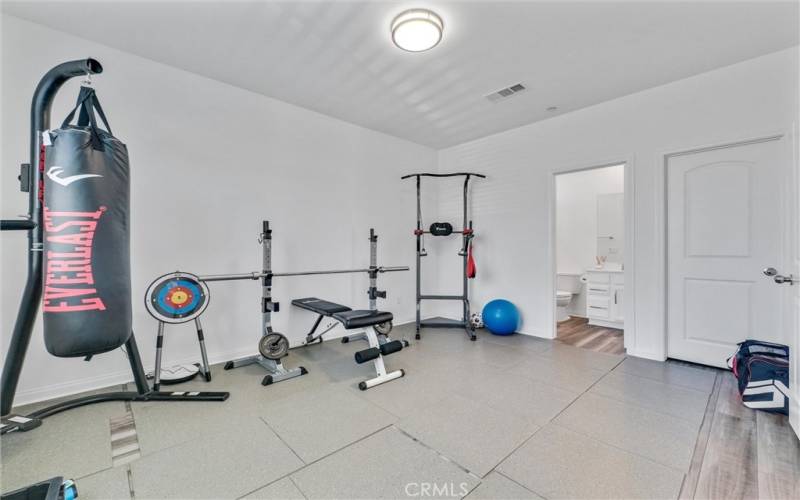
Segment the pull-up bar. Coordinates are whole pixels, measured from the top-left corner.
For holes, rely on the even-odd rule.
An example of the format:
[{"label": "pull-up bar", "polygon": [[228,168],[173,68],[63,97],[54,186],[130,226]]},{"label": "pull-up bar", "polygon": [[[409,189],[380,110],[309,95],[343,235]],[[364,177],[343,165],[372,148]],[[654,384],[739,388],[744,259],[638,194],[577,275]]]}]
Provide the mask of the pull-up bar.
[{"label": "pull-up bar", "polygon": [[[472,177],[486,179],[486,175],[470,172],[442,173],[429,173],[425,172],[403,175],[400,180],[416,178],[417,216],[416,227],[413,233],[416,239],[416,338],[420,340],[420,327],[454,327],[463,328],[471,340],[477,339],[469,321],[470,313],[468,278],[475,277],[475,268],[471,253],[471,242],[475,235],[472,225],[472,221],[468,219],[468,211],[469,183]],[[448,236],[452,234],[460,234],[462,239],[462,245],[458,254],[463,260],[462,293],[458,295],[451,294],[445,295],[422,294],[421,289],[421,258],[427,256],[427,252],[424,247],[424,234],[436,236]],[[421,177],[443,178],[452,177],[464,177],[462,198],[463,212],[463,221],[461,229],[454,230],[452,224],[443,222],[434,222],[428,231],[422,228],[421,193]],[[421,320],[421,304],[423,300],[456,300],[462,302],[462,317],[460,321],[455,320],[435,319]]]},{"label": "pull-up bar", "polygon": [[405,266],[389,266],[385,267],[331,270],[300,271],[292,272],[259,272],[232,274],[226,274],[199,276],[200,280],[206,282],[224,281],[245,280],[256,280],[265,278],[299,276],[337,274],[356,273],[366,273],[375,272],[379,273],[401,271],[409,271],[411,267]]},{"label": "pull-up bar", "polygon": [[475,173],[464,172],[460,173],[448,173],[444,174],[434,173],[423,173],[409,174],[401,177],[401,180],[414,177],[450,177],[469,176],[473,176],[481,178],[486,178],[486,175]]}]

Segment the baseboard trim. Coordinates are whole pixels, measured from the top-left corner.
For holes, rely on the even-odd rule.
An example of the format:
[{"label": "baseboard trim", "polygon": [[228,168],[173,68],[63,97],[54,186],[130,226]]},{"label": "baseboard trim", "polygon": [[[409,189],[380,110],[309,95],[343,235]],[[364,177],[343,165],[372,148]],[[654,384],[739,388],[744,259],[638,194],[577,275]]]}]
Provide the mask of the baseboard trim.
[{"label": "baseboard trim", "polygon": [[640,350],[632,349],[626,349],[626,355],[630,356],[648,359],[662,362],[668,359],[663,354]]},{"label": "baseboard trim", "polygon": [[518,334],[528,336],[545,339],[550,340],[554,340],[552,339],[556,338],[546,334],[540,330],[535,330],[531,331],[520,331],[516,333]]},{"label": "baseboard trim", "polygon": [[[61,398],[85,392],[134,382],[130,370],[126,369],[102,375],[90,377],[29,390],[19,391],[16,395],[14,403],[18,406],[50,400],[56,398]],[[209,364],[216,364],[255,354],[254,349],[240,350],[209,356]],[[187,358],[164,361],[164,366],[178,364],[198,362],[198,358],[186,357]],[[149,372],[152,368],[145,367],[145,372]],[[127,367],[127,360],[124,365]]]},{"label": "baseboard trim", "polygon": [[588,318],[588,325],[595,326],[599,326],[605,328],[610,328],[615,329],[624,330],[624,323],[620,322],[608,321],[600,319],[592,318]]},{"label": "baseboard trim", "polygon": [[[129,368],[118,371],[97,376],[88,377],[63,383],[54,384],[43,387],[20,391],[15,396],[14,407],[66,397],[85,392],[134,382]],[[213,365],[256,354],[256,339],[254,339],[252,348],[229,351],[209,356],[209,363]],[[344,330],[340,324],[325,335],[325,340],[335,340],[353,332]],[[182,359],[171,359],[165,360],[163,366],[168,366],[187,363],[194,363],[200,360],[196,357],[186,357]],[[414,319],[393,322],[395,327],[415,323]],[[303,347],[303,343],[298,343],[291,348]],[[153,368],[145,366],[145,372],[150,372]],[[127,368],[127,360],[123,364]]]}]

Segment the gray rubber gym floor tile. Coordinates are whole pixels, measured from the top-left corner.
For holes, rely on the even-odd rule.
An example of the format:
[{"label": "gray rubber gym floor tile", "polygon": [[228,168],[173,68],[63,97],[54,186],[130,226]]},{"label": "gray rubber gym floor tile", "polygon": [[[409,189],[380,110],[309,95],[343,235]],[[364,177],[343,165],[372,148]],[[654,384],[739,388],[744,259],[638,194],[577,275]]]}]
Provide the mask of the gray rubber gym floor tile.
[{"label": "gray rubber gym floor tile", "polygon": [[[265,390],[285,385],[287,382],[282,382],[269,387],[262,386],[261,382],[267,372],[258,365],[250,365],[230,370],[223,370],[224,363],[211,365],[212,379],[209,383],[199,376],[188,382],[161,386],[161,391],[230,391],[230,397],[224,404],[233,403],[237,405],[244,401],[251,401],[259,396]],[[139,402],[131,405],[135,409],[150,407],[157,407],[173,404],[155,401],[150,402]],[[305,374],[304,376],[292,379],[288,382],[305,387],[310,381]],[[284,359],[288,367],[295,367],[302,364],[298,358],[291,355]],[[275,391],[271,397],[278,398],[289,392],[284,389]],[[315,382],[319,385],[329,382],[327,378],[317,376]],[[207,402],[201,402],[200,405],[213,405],[219,403]]]},{"label": "gray rubber gym floor tile", "polygon": [[109,418],[124,415],[125,409],[123,403],[111,402],[82,407],[54,415],[45,419],[40,427],[28,432],[14,432],[3,436],[1,449],[2,473],[2,491],[8,491],[55,476],[63,476],[69,478],[81,477],[112,467]]},{"label": "gray rubber gym floor tile", "polygon": [[[361,364],[357,364],[354,359],[355,352],[368,348],[368,344],[361,342],[356,343],[350,343],[350,352],[339,355],[333,359],[323,362],[310,365],[310,367],[327,377],[329,381],[335,384],[339,383],[353,387],[357,387],[358,383],[376,377],[376,372],[372,361]],[[387,372],[402,369],[402,361],[394,355],[384,356],[384,361]]]},{"label": "gray rubber gym floor tile", "polygon": [[470,399],[483,402],[491,407],[504,413],[511,413],[532,423],[542,426],[546,424],[578,397],[579,393],[566,390],[553,386],[546,382],[497,372],[485,374],[481,377],[474,379],[470,387],[466,390],[462,389],[456,392]]},{"label": "gray rubber gym floor tile", "polygon": [[[224,369],[225,362],[211,366],[212,380],[207,382],[199,376],[187,383],[163,386],[164,390],[171,390],[175,388],[179,390],[226,391],[254,390],[258,388],[262,379],[268,373],[260,365],[254,364],[228,370]],[[293,355],[295,351],[291,351],[291,354],[283,359],[285,366],[289,369],[302,365],[301,359]]]},{"label": "gray rubber gym floor tile", "polygon": [[675,385],[710,393],[712,391],[717,371],[716,369],[690,366],[671,361],[663,362],[633,357],[627,357],[615,370],[655,380],[666,384]]},{"label": "gray rubber gym floor tile", "polygon": [[260,366],[252,365],[225,371],[218,365],[212,368],[212,381],[208,384],[199,378],[187,383],[165,386],[164,389],[180,391],[198,390],[231,392],[229,398],[223,402],[170,402],[135,404],[131,406],[134,414],[141,454],[147,454],[195,439],[200,435],[221,433],[236,425],[258,419],[263,409],[284,398],[309,390],[326,386],[331,382],[320,369],[309,370],[308,374],[267,386],[260,385],[265,372]]},{"label": "gray rubber gym floor tile", "polygon": [[455,395],[398,422],[397,426],[426,445],[438,451],[471,472],[481,477],[485,475],[526,439],[539,428],[519,417],[493,409],[484,404]]},{"label": "gray rubber gym floor tile", "polygon": [[426,484],[429,492],[435,484],[440,492],[439,497],[457,497],[461,491],[469,491],[478,484],[478,480],[434,452],[395,429],[389,427],[293,474],[292,478],[303,493],[309,499],[354,498],[406,498],[410,496],[420,496],[421,489]]},{"label": "gray rubber gym floor tile", "polygon": [[[328,386],[317,390],[301,391],[294,395],[275,402],[262,410],[262,416],[275,432],[307,463],[317,460],[381,429],[392,424],[396,417],[375,405],[359,397],[345,387],[337,386]],[[369,390],[380,390],[382,386],[378,386]]]},{"label": "gray rubber gym floor tile", "polygon": [[245,425],[238,425],[223,433],[211,435],[205,434],[194,440],[141,458],[131,464],[134,493],[136,497],[145,499],[166,498],[238,498],[303,466],[302,461],[261,421],[252,421]]},{"label": "gray rubber gym floor tile", "polygon": [[[361,342],[342,344],[340,339],[336,338],[320,343],[314,343],[307,346],[295,348],[290,350],[290,356],[303,361],[325,363],[347,356],[352,360],[352,352],[356,350],[352,346],[362,345],[366,346],[366,342]],[[299,360],[296,364],[303,364]]]},{"label": "gray rubber gym floor tile", "polygon": [[83,500],[127,500],[131,498],[127,467],[115,467],[75,480],[79,496]]},{"label": "gray rubber gym floor tile", "polygon": [[[467,349],[471,348],[475,343],[471,341],[463,330],[459,329],[437,329],[423,328],[421,332],[422,339],[416,340],[415,338],[412,323],[412,329],[406,335],[406,339],[413,344],[418,344],[423,347],[460,353]],[[392,338],[401,338],[401,332],[392,331]]]},{"label": "gray rubber gym floor tile", "polygon": [[498,467],[498,471],[547,499],[610,498],[677,498],[683,479],[683,474],[673,469],[554,425],[550,424],[537,433]]},{"label": "gray rubber gym floor tile", "polygon": [[[82,397],[103,393],[124,391],[128,390],[125,385],[116,385],[107,387],[83,392],[46,401],[34,403],[13,408],[12,412],[17,414],[24,415],[43,408],[51,406],[57,403]],[[86,408],[90,408],[97,409],[92,411],[93,414],[100,414],[109,417],[113,417],[125,412],[125,403],[117,401],[115,402],[109,402],[92,405]],[[50,416],[50,421],[54,418]],[[71,410],[72,413],[77,410]]]},{"label": "gray rubber gym floor tile", "polygon": [[320,368],[318,364],[303,362],[295,358],[293,366],[304,366],[307,370],[307,374],[265,386],[261,385],[261,381],[266,374],[265,370],[257,366],[251,366],[234,369],[230,371],[240,371],[239,376],[247,375],[247,379],[228,389],[231,394],[229,400],[236,406],[248,405],[254,407],[262,407],[276,401],[303,391],[310,390],[326,386],[331,382],[330,377]]},{"label": "gray rubber gym floor tile", "polygon": [[421,341],[412,341],[410,346],[405,348],[399,352],[387,357],[392,359],[393,364],[408,371],[413,370],[417,371],[445,366],[457,366],[458,364],[455,360],[459,358],[460,353],[455,353],[439,346],[433,346],[423,340]]},{"label": "gray rubber gym floor tile", "polygon": [[524,360],[504,372],[511,378],[516,375],[542,381],[556,387],[566,390],[580,393],[585,391],[605,375],[605,371],[574,364],[568,361],[558,360],[552,357],[536,355],[532,353]]},{"label": "gray rubber gym floor tile", "polygon": [[558,425],[592,437],[607,444],[641,455],[661,464],[669,466],[684,472],[688,471],[697,437],[698,429],[688,421],[586,392],[554,421]]},{"label": "gray rubber gym floor tile", "polygon": [[305,500],[304,496],[298,489],[288,476],[243,497],[244,499],[251,500]]},{"label": "gray rubber gym floor tile", "polygon": [[553,342],[549,349],[540,352],[540,355],[551,358],[556,362],[573,366],[578,367],[609,371],[625,359],[625,355],[617,355],[593,351],[556,342]]},{"label": "gray rubber gym floor tile", "polygon": [[529,354],[528,350],[496,343],[483,341],[476,341],[471,348],[459,353],[459,357],[463,363],[482,363],[499,368],[507,368],[524,360]]},{"label": "gray rubber gym floor tile", "polygon": [[707,393],[664,383],[615,370],[609,374],[591,388],[591,392],[689,421],[697,428],[701,425],[709,397]]},{"label": "gray rubber gym floor tile", "polygon": [[132,406],[141,454],[146,455],[196,439],[200,436],[211,436],[222,433],[232,428],[259,420],[252,412],[235,411],[232,402],[170,402],[147,406]]},{"label": "gray rubber gym floor tile", "polygon": [[544,500],[543,498],[504,476],[496,472],[491,472],[487,477],[482,480],[481,484],[470,492],[465,498],[469,500],[496,500],[500,499],[505,500]]},{"label": "gray rubber gym floor tile", "polygon": [[540,352],[549,349],[554,342],[552,340],[548,340],[535,337],[529,335],[517,334],[506,336],[493,335],[485,329],[479,329],[476,331],[478,339],[477,342],[482,342],[482,341],[494,343],[508,347],[525,349],[534,352]]},{"label": "gray rubber gym floor tile", "polygon": [[454,392],[445,381],[435,375],[438,373],[427,370],[412,370],[406,370],[405,376],[362,392],[356,387],[351,387],[352,391],[360,397],[369,401],[400,418],[412,415],[438,403]]},{"label": "gray rubber gym floor tile", "polygon": [[[356,387],[359,382],[375,377],[374,363],[370,362],[359,365],[354,361],[354,355],[357,351],[369,348],[366,341],[355,341],[342,344],[340,339],[332,339],[321,344],[317,343],[304,347],[291,350],[292,354],[297,354],[298,363],[303,365],[311,372],[324,375],[329,381],[335,384],[340,383]],[[402,368],[401,363],[396,355],[383,357],[388,372]]]},{"label": "gray rubber gym floor tile", "polygon": [[460,362],[459,358],[450,358],[444,357],[438,362],[430,366],[421,369],[420,372],[428,379],[430,384],[439,386],[453,393],[469,393],[474,386],[476,381],[498,372],[497,368],[480,362],[466,363]]},{"label": "gray rubber gym floor tile", "polygon": [[[323,374],[333,383],[342,383],[355,386],[361,381],[371,378],[375,376],[374,366],[372,362],[361,364],[355,363],[352,354],[322,363],[318,363],[312,366]],[[393,369],[387,362],[387,372]]]}]

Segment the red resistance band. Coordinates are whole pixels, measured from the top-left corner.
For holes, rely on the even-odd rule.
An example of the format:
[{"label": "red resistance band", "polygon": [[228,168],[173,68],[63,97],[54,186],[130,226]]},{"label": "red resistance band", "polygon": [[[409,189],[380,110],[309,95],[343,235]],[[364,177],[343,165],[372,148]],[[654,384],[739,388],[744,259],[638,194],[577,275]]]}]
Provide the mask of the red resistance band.
[{"label": "red resistance band", "polygon": [[467,278],[475,278],[477,269],[476,270],[476,265],[473,257],[472,244],[470,244],[468,248],[468,252],[466,274]]},{"label": "red resistance band", "polygon": [[424,234],[424,231],[420,229],[415,229],[414,231],[414,235],[418,236]]},{"label": "red resistance band", "polygon": [[465,228],[464,230],[463,228],[463,234],[466,235],[472,235],[473,233],[473,229],[469,228]]}]

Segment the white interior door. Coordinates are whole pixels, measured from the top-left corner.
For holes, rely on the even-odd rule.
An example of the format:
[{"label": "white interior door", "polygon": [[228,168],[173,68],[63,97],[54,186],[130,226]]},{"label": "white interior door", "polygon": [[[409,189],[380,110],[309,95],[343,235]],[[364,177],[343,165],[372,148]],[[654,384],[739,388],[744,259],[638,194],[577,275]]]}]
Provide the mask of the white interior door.
[{"label": "white interior door", "polygon": [[[787,193],[788,219],[787,223],[788,257],[786,263],[786,268],[779,268],[783,275],[791,274],[796,280],[792,286],[781,285],[785,299],[786,309],[784,325],[789,331],[790,359],[790,423],[796,433],[800,438],[800,279],[800,224],[800,162],[800,154],[799,145],[795,142],[795,151],[793,165],[794,182],[787,182]],[[800,139],[795,128],[795,140]]]},{"label": "white interior door", "polygon": [[670,357],[721,367],[735,350],[735,344],[749,338],[785,343],[783,290],[761,273],[765,267],[778,267],[785,262],[786,186],[791,158],[783,138],[671,156],[667,165],[667,246],[667,307],[668,353]]}]

